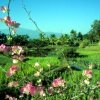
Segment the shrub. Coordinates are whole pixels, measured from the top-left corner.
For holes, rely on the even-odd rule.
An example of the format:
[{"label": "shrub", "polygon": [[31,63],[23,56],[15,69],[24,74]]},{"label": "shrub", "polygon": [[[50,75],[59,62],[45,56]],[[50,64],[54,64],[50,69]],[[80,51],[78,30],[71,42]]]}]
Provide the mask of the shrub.
[{"label": "shrub", "polygon": [[60,52],[58,55],[59,58],[65,58],[63,57],[68,58],[74,58],[79,56],[79,53],[76,52],[77,48],[73,47],[67,47],[65,48],[61,51]]},{"label": "shrub", "polygon": [[48,47],[40,47],[26,48],[25,51],[25,55],[28,56],[34,56],[36,57],[41,56],[39,57],[43,56],[41,57],[46,56],[50,53],[48,52],[51,52],[53,50],[55,50],[50,46],[46,46]]},{"label": "shrub", "polygon": [[76,48],[72,47],[70,47],[66,49],[63,51],[63,53],[65,56],[66,57],[70,57],[71,58],[80,56],[78,55],[80,54],[76,52]]},{"label": "shrub", "polygon": [[0,32],[0,44],[3,44],[7,42],[7,37],[4,33]]},{"label": "shrub", "polygon": [[79,47],[84,48],[89,45],[89,41],[86,39],[81,42]]}]

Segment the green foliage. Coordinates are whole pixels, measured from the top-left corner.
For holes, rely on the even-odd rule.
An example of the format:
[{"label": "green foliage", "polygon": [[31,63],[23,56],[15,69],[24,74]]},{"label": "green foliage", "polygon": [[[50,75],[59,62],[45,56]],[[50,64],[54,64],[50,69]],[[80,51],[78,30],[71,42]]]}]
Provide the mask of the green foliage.
[{"label": "green foliage", "polygon": [[95,20],[91,26],[91,30],[89,32],[89,39],[91,43],[98,42],[100,38],[100,20]]},{"label": "green foliage", "polygon": [[0,32],[0,44],[5,44],[7,41],[7,37],[4,33]]},{"label": "green foliage", "polygon": [[68,47],[70,48],[66,48],[63,52],[64,56],[67,58],[72,58],[80,56],[78,55],[80,54],[76,52],[77,48],[73,47]]},{"label": "green foliage", "polygon": [[[58,67],[58,69],[57,69],[57,65],[55,69],[51,70],[53,68],[46,67],[47,66],[45,65],[43,66],[45,66],[42,73],[41,74],[39,77],[40,78],[35,77],[34,74],[36,72],[36,68],[34,66],[35,63],[33,62],[33,65],[31,65],[32,63],[32,62],[30,63],[23,63],[19,64],[19,69],[17,73],[11,77],[9,78],[7,78],[4,72],[3,73],[1,69],[0,72],[0,73],[2,72],[2,76],[0,76],[0,90],[1,92],[0,96],[2,93],[2,97],[3,97],[5,93],[9,94],[9,95],[17,97],[19,100],[20,90],[19,92],[20,88],[24,85],[23,84],[27,83],[27,81],[31,81],[35,84],[39,78],[40,79],[42,79],[42,83],[45,87],[45,88],[49,86],[51,85],[53,79],[54,79],[59,76],[63,78],[64,79],[67,86],[66,85],[63,90],[63,87],[59,88],[54,88],[54,90],[59,91],[57,90],[62,90],[57,93],[55,91],[54,93],[50,95],[48,92],[48,87],[47,90],[45,89],[46,93],[46,97],[39,96],[35,96],[31,97],[32,96],[28,95],[27,96],[28,97],[32,99],[38,98],[38,100],[41,100],[45,98],[48,100],[54,99],[56,98],[57,100],[61,99],[61,100],[65,99],[63,100],[68,100],[75,96],[80,96],[77,98],[85,98],[82,100],[86,99],[86,96],[90,97],[91,93],[91,88],[94,86],[91,84],[96,84],[97,80],[99,81],[100,77],[99,75],[99,71],[97,70],[93,70],[93,77],[94,77],[91,81],[90,85],[88,87],[87,85],[83,87],[81,86],[83,85],[85,85],[81,83],[83,79],[82,78],[82,71],[78,72],[80,71],[72,71],[74,70],[69,71],[65,68],[63,71],[59,71],[59,73],[57,76],[58,70],[59,68],[63,68],[62,67]],[[12,81],[14,81],[12,80],[20,82],[18,83],[21,85],[16,88],[17,87],[12,88],[14,87],[8,87],[8,83]],[[96,89],[95,90],[95,91],[92,96],[95,96],[97,99],[99,94],[99,88],[98,88]],[[82,95],[78,95],[80,94],[80,91],[82,91],[84,90],[84,91]],[[2,69],[4,69],[8,70],[8,66],[4,66],[6,67]],[[48,59],[50,62],[50,59],[53,60],[50,58],[45,59],[44,62]],[[40,59],[39,61],[43,62],[43,59],[39,58]],[[42,63],[41,64],[40,62],[40,66],[42,69]],[[21,98],[26,100],[25,95],[25,97]],[[45,68],[46,68],[49,70],[45,70]],[[53,66],[50,67],[54,67],[56,64]],[[31,59],[31,61],[33,60],[35,59]],[[37,58],[36,58],[37,60],[39,59]],[[54,57],[53,61],[55,59]],[[87,91],[89,90],[90,92]],[[56,68],[57,70],[55,70]],[[3,84],[4,83],[6,84]],[[80,89],[81,87],[81,90]]]},{"label": "green foliage", "polygon": [[80,44],[79,48],[80,46],[80,48],[84,48],[89,45],[89,41],[86,39],[84,39]]},{"label": "green foliage", "polygon": [[95,34],[99,37],[98,38],[100,37],[100,20],[95,20],[91,26],[92,29],[94,33]]},{"label": "green foliage", "polygon": [[71,30],[70,34],[70,38],[73,40],[75,40],[77,37],[77,32],[75,30]]},{"label": "green foliage", "polygon": [[29,40],[27,39],[29,39],[28,35],[17,35],[13,37],[12,40],[11,44],[14,45],[19,45],[24,46],[22,45],[27,46]]},{"label": "green foliage", "polygon": [[0,65],[5,65],[12,62],[10,57],[2,54],[0,54]]},{"label": "green foliage", "polygon": [[[10,41],[10,45],[20,45],[24,46],[26,55],[29,56],[29,54],[32,56],[47,56],[50,51],[55,49],[55,53],[57,51],[60,55],[61,58],[62,56],[62,61],[58,60],[58,59],[53,57],[33,59],[32,57],[27,57],[27,60],[21,61],[17,64],[15,66],[13,62],[13,66],[10,58],[3,55],[0,55],[2,61],[0,61],[0,94],[4,98],[0,98],[1,100],[5,99],[5,96],[14,96],[20,99],[20,91],[20,90],[22,86],[26,87],[26,89],[23,88],[24,92],[27,95],[22,95],[25,96],[21,98],[23,100],[40,100],[44,99],[51,100],[68,100],[72,99],[73,100],[77,99],[84,100],[88,100],[92,96],[93,99],[99,99],[99,94],[100,94],[98,89],[100,88],[100,75],[98,70],[97,69],[93,69],[93,75],[92,75],[92,70],[85,68],[88,69],[85,74],[82,74],[82,71],[78,72],[73,70],[71,66],[67,61],[67,58],[77,59],[78,56],[79,58],[79,53],[77,52],[77,48],[75,48],[75,46],[79,46],[79,41],[82,40],[82,35],[80,32],[77,37],[77,32],[73,30],[72,29],[71,34],[69,39],[64,36],[62,36],[58,39],[55,35],[51,35],[50,39],[45,38],[45,34],[43,33],[40,34],[40,39],[35,39],[30,41],[28,36],[26,35],[18,35],[14,37],[12,37],[12,41]],[[98,25],[100,21],[95,21],[91,31],[88,37],[91,43],[97,42],[98,40],[93,36],[97,36],[98,39],[99,35],[97,35],[100,31],[100,25]],[[10,19],[9,10],[11,0],[9,0],[8,7],[8,15],[9,19],[6,19],[9,21],[5,21],[9,29],[9,31],[10,35],[12,35],[10,31],[12,27],[17,28],[21,24],[17,23],[12,26],[12,22]],[[6,38],[3,33],[0,37],[1,39],[0,40],[1,44],[6,42]],[[29,14],[29,18],[37,28],[39,31],[39,29],[36,23],[32,19],[30,15],[31,14],[27,12],[27,9],[24,10]],[[86,47],[89,44],[85,37],[83,41],[82,47]],[[86,51],[80,51],[82,50],[79,51],[85,54],[86,54],[90,57],[91,52],[93,53],[95,50],[87,53]],[[53,92],[52,94],[49,94],[48,89],[48,88],[52,86]],[[38,95],[40,91],[45,92],[46,96],[40,96]],[[57,47],[58,40],[60,40],[61,46],[61,48]],[[70,43],[68,45],[74,47],[70,47],[66,46],[63,49],[63,47],[66,43]],[[14,86],[14,81],[18,82],[18,86]],[[59,85],[53,86],[52,82],[56,79],[57,80],[53,83]],[[32,96],[31,92],[33,92],[36,91],[36,95]],[[28,82],[32,82],[32,84],[24,85]],[[40,86],[43,86],[44,90],[37,88],[43,88]],[[99,82],[99,86],[98,83],[96,86],[97,81]],[[96,35],[94,35],[93,33],[94,31]],[[65,80],[63,80],[59,78],[63,78]],[[59,48],[59,51],[56,50]],[[91,56],[94,57],[94,54]],[[33,85],[32,85],[34,82],[34,88]],[[95,86],[97,87],[95,89],[94,85]],[[92,76],[95,77],[93,79]],[[11,82],[13,82],[13,86],[12,84]],[[79,63],[82,64],[82,62]],[[88,83],[85,82],[89,81],[88,82]],[[69,40],[68,42],[66,41]],[[1,49],[2,51],[2,46]]]},{"label": "green foliage", "polygon": [[55,50],[50,46],[46,46],[48,47],[39,47],[27,48],[25,49],[25,53],[23,53],[27,56],[41,57],[45,57],[46,56],[53,50]]},{"label": "green foliage", "polygon": [[67,34],[62,34],[59,39],[59,42],[56,44],[60,45],[64,45],[67,44],[69,37]]},{"label": "green foliage", "polygon": [[25,50],[25,55],[30,56],[45,56],[49,54],[49,52],[50,52],[55,49],[50,45],[49,44],[49,40],[47,39],[42,40],[44,39],[32,39],[34,40],[30,40]]},{"label": "green foliage", "polygon": [[79,32],[77,36],[78,40],[81,41],[83,40],[83,36],[81,32]]}]

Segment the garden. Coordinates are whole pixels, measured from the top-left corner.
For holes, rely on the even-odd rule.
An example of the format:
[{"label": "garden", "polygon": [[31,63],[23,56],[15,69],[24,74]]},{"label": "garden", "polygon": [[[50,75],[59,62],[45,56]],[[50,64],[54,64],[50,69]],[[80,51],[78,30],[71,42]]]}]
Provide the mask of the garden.
[{"label": "garden", "polygon": [[[75,30],[70,31],[70,35],[64,34],[57,38],[55,34],[51,34],[50,38],[45,36],[45,32],[41,31],[37,24],[32,18],[25,5],[23,5],[23,8],[28,16],[31,23],[35,25],[40,34],[40,35],[38,39],[32,39],[30,38],[26,35],[18,35],[16,30],[20,27],[20,23],[13,21],[10,15],[10,8],[12,0],[8,0],[8,5],[4,6],[3,4],[0,8],[1,12],[6,14],[5,18],[0,18],[0,22],[4,23],[8,28],[9,34],[7,34],[0,32],[0,100],[99,100],[100,98],[100,39],[100,20],[98,20],[94,21],[93,25],[94,25],[91,29],[90,33],[83,35],[79,32],[78,34]],[[93,33],[96,32],[95,34]]]}]

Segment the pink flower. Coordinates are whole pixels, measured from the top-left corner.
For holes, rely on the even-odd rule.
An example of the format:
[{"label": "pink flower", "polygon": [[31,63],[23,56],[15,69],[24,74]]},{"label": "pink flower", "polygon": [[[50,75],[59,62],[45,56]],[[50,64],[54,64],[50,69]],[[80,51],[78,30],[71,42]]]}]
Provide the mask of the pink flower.
[{"label": "pink flower", "polygon": [[32,96],[33,95],[35,94],[37,89],[36,88],[36,87],[32,85],[32,82],[30,82],[26,84],[21,88],[21,93],[29,94],[29,92]]},{"label": "pink flower", "polygon": [[3,13],[6,13],[8,10],[9,9],[5,6],[1,6],[0,9]]},{"label": "pink flower", "polygon": [[4,100],[19,100],[15,97],[13,97],[9,95],[6,95]]},{"label": "pink flower", "polygon": [[12,21],[12,25],[14,28],[18,28],[20,25],[20,23],[16,23],[16,21]]},{"label": "pink flower", "polygon": [[45,92],[42,90],[39,91],[40,96],[46,96]]},{"label": "pink flower", "polygon": [[22,55],[15,55],[17,54],[13,53],[12,54],[16,54],[11,58],[13,58],[13,63],[18,63],[18,61],[22,61],[24,58],[24,56]]},{"label": "pink flower", "polygon": [[10,47],[3,44],[1,44],[0,47],[0,52],[9,52],[10,51]]},{"label": "pink flower", "polygon": [[7,16],[2,19],[0,20],[4,22],[5,22],[6,25],[10,27],[11,26],[15,28],[18,28],[20,24],[18,23],[15,22],[17,21],[12,21],[10,17],[8,16]]},{"label": "pink flower", "polygon": [[11,66],[8,72],[7,71],[7,76],[12,76],[18,69],[18,67],[16,66]]},{"label": "pink flower", "polygon": [[84,70],[82,75],[87,77],[88,78],[92,78],[92,70]]},{"label": "pink flower", "polygon": [[48,93],[51,94],[53,93],[53,87],[49,87],[48,89]]},{"label": "pink flower", "polygon": [[91,95],[89,100],[93,100],[93,97]]},{"label": "pink flower", "polygon": [[88,85],[90,84],[90,81],[88,80],[84,80],[84,83]]},{"label": "pink flower", "polygon": [[6,46],[3,44],[1,44],[0,47],[0,51],[2,52],[6,50]]},{"label": "pink flower", "polygon": [[55,87],[64,86],[65,81],[63,79],[59,78],[55,79],[54,79],[52,83],[52,86]]},{"label": "pink flower", "polygon": [[16,29],[13,29],[12,32],[14,35],[16,33]]},{"label": "pink flower", "polygon": [[12,59],[13,64],[19,63],[18,62],[18,60],[16,59]]},{"label": "pink flower", "polygon": [[95,83],[98,85],[100,85],[100,82],[98,81]]},{"label": "pink flower", "polygon": [[35,67],[39,67],[40,66],[39,62],[36,62],[35,65]]},{"label": "pink flower", "polygon": [[17,81],[13,81],[9,83],[8,82],[8,87],[17,87],[18,86],[18,82]]},{"label": "pink flower", "polygon": [[44,87],[42,86],[38,86],[36,87],[37,89],[37,93],[41,96],[45,96]]},{"label": "pink flower", "polygon": [[19,55],[23,53],[24,51],[22,47],[20,46],[12,46],[12,55],[15,54]]},{"label": "pink flower", "polygon": [[12,22],[10,17],[8,16],[4,17],[3,19],[7,26],[12,26]]},{"label": "pink flower", "polygon": [[40,76],[40,72],[38,71],[35,73],[34,74],[35,77],[39,77]]},{"label": "pink flower", "polygon": [[37,93],[38,94],[41,96],[45,96],[45,93],[43,89],[45,88],[41,86],[34,86],[33,87],[32,82],[30,82],[26,84],[21,88],[20,92],[21,90],[21,93],[30,94],[33,96],[34,95]]}]

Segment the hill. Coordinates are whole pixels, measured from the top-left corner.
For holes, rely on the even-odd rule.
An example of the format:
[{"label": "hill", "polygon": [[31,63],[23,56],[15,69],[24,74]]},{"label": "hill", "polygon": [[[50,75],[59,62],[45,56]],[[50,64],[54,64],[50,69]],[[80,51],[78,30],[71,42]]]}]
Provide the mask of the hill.
[{"label": "hill", "polygon": [[[20,35],[27,35],[31,38],[39,38],[39,34],[41,34],[39,32],[34,30],[23,28],[18,28],[17,30],[17,34]],[[47,32],[45,32],[46,37],[48,37],[52,34],[54,34],[58,37],[62,36],[61,35],[61,33]],[[9,33],[8,29],[0,29],[0,31],[6,34],[10,34]]]}]

